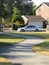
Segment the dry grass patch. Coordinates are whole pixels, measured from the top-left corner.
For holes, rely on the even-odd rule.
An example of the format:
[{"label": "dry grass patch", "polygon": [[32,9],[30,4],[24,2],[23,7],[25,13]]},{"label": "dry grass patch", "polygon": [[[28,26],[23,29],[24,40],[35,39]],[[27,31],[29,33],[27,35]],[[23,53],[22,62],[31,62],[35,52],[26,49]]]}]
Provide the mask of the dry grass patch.
[{"label": "dry grass patch", "polygon": [[49,51],[40,51],[38,52],[39,51],[35,52],[41,55],[49,56]]},{"label": "dry grass patch", "polygon": [[10,61],[2,57],[0,57],[0,62],[8,62]]},{"label": "dry grass patch", "polygon": [[18,39],[0,39],[0,42],[12,43],[16,43],[20,42],[24,40],[25,39],[22,38]]},{"label": "dry grass patch", "polygon": [[13,65],[11,62],[2,56],[0,56],[0,65]]}]

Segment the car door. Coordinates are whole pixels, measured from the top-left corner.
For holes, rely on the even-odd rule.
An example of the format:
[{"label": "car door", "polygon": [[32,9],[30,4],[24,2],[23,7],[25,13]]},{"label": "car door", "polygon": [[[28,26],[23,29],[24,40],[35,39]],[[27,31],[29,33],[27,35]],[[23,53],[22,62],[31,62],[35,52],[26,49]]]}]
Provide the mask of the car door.
[{"label": "car door", "polygon": [[32,31],[35,31],[36,27],[37,26],[32,25],[31,28]]}]

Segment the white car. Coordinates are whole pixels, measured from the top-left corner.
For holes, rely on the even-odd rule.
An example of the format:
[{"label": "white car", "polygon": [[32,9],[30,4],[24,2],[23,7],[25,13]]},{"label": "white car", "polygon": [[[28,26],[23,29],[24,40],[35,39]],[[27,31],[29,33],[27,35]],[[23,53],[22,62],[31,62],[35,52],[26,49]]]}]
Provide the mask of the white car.
[{"label": "white car", "polygon": [[40,26],[32,25],[28,25],[24,27],[18,29],[18,31],[22,32],[26,32],[24,31],[29,32],[33,32],[31,31],[39,32],[41,30]]}]

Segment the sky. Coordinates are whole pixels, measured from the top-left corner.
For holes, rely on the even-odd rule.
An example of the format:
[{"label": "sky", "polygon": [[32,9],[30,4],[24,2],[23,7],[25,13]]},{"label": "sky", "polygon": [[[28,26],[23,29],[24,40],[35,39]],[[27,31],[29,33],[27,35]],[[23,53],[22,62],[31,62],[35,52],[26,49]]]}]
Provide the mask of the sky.
[{"label": "sky", "polygon": [[43,2],[49,2],[49,0],[32,0],[37,6]]}]

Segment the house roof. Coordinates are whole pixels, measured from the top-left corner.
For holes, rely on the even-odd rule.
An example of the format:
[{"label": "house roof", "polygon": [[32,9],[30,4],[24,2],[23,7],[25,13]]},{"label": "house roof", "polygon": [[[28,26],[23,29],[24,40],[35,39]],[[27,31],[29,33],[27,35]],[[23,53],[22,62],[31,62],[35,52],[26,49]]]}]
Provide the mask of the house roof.
[{"label": "house roof", "polygon": [[30,16],[32,15],[28,16],[26,15],[25,17],[29,20],[27,21],[34,22],[42,22],[46,20],[42,17],[40,16]]},{"label": "house roof", "polygon": [[35,8],[35,10],[39,8],[41,5],[46,4],[49,8],[49,2],[44,2],[40,4],[40,5]]},{"label": "house roof", "polygon": [[44,2],[48,7],[49,7],[49,2]]}]

